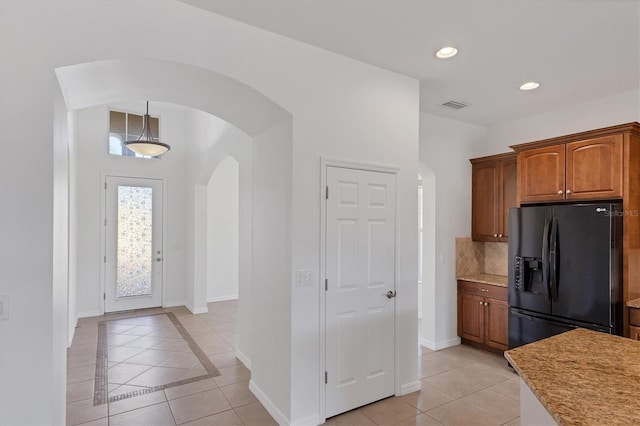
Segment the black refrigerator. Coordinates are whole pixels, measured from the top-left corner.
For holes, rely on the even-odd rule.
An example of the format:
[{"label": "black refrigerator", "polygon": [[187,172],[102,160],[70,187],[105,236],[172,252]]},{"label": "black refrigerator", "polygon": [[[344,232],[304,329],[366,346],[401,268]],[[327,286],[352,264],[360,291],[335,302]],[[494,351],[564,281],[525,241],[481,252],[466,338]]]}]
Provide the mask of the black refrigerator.
[{"label": "black refrigerator", "polygon": [[508,255],[509,349],[513,348],[580,327],[618,335],[623,333],[621,274],[622,276],[622,203],[605,202],[589,204],[537,205],[510,209]]}]

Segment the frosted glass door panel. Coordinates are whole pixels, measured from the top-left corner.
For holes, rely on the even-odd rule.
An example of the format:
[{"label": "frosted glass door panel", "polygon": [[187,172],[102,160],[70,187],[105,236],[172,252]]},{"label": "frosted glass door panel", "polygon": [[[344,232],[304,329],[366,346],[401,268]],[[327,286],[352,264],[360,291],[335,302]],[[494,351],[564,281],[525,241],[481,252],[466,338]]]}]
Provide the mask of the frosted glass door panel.
[{"label": "frosted glass door panel", "polygon": [[118,186],[118,211],[117,269],[116,298],[135,296],[151,295],[152,269],[153,256],[152,249],[152,236],[153,188],[129,186]]},{"label": "frosted glass door panel", "polygon": [[105,312],[122,311],[162,306],[162,280],[164,259],[162,245],[162,180],[107,176],[105,180],[105,254],[104,258],[105,272],[105,292],[104,296]]}]

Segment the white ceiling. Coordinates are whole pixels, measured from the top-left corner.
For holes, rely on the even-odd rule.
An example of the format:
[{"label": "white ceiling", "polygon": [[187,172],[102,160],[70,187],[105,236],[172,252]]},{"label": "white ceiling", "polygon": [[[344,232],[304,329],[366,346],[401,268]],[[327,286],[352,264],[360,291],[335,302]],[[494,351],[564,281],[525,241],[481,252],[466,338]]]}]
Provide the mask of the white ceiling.
[{"label": "white ceiling", "polygon": [[[390,70],[421,79],[421,111],[485,126],[630,90],[640,88],[640,0],[181,0],[187,3],[215,13]],[[460,53],[450,60],[437,60],[433,53],[444,45],[455,45]],[[472,105],[462,110],[452,110],[439,105],[449,100],[463,101]],[[519,91],[520,84],[531,80],[540,81],[540,89],[528,92]]]}]

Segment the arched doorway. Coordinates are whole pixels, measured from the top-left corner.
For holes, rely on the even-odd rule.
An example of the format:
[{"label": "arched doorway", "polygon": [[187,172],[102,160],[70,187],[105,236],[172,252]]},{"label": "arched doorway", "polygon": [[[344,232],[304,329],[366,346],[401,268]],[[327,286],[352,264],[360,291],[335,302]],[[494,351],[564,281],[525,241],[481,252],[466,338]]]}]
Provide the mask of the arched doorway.
[{"label": "arched doorway", "polygon": [[[244,135],[249,141],[249,159],[253,150],[270,155],[256,155],[256,160],[248,163],[244,174],[240,171],[240,185],[248,187],[250,205],[270,207],[259,209],[259,214],[253,214],[253,209],[240,209],[240,234],[248,244],[243,250],[250,256],[243,256],[245,278],[240,277],[238,293],[243,302],[240,306],[238,316],[239,327],[238,348],[249,358],[252,337],[261,336],[262,324],[252,324],[251,312],[266,308],[252,306],[252,272],[256,270],[263,280],[281,281],[281,276],[290,273],[290,261],[283,252],[274,257],[273,245],[282,239],[284,245],[289,244],[289,233],[272,224],[289,224],[290,211],[285,204],[271,206],[274,195],[289,200],[291,192],[291,181],[283,178],[291,175],[291,117],[289,113],[257,91],[237,81],[215,72],[186,64],[150,59],[110,60],[74,65],[55,69],[63,99],[55,104],[56,126],[70,126],[68,134],[60,133],[61,142],[68,147],[74,128],[68,114],[85,108],[119,102],[148,100],[184,106],[193,111],[185,120],[184,140],[194,141],[184,153],[186,181],[184,192],[186,246],[183,251],[186,261],[182,302],[194,312],[206,312],[207,292],[206,263],[202,261],[202,255],[206,253],[206,238],[202,239],[202,231],[206,229],[206,185],[213,169],[223,155],[216,143],[225,139],[222,134],[235,131]],[[59,174],[69,174],[68,165],[64,158],[55,157],[54,168]],[[211,129],[203,116],[217,117],[227,125]],[[278,296],[272,289],[256,288],[257,299]],[[73,332],[79,308],[68,312],[69,334]],[[270,194],[252,190],[255,181],[270,187]],[[76,290],[76,284],[69,282],[69,299]],[[56,209],[68,209],[67,202],[57,202]],[[94,301],[98,307],[99,297],[94,297]],[[104,292],[102,287],[96,296]]]}]

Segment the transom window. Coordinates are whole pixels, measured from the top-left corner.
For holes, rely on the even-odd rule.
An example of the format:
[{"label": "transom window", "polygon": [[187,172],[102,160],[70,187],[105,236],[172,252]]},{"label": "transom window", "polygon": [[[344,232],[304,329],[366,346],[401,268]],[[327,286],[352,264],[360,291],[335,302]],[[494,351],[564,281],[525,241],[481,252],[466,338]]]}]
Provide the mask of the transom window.
[{"label": "transom window", "polygon": [[[123,143],[128,140],[134,140],[138,138],[142,132],[143,128],[143,115],[116,111],[110,111],[109,153],[112,155],[141,158],[160,158],[158,157],[140,155],[126,148]],[[154,140],[159,141],[159,117],[151,117],[149,122]]]}]

